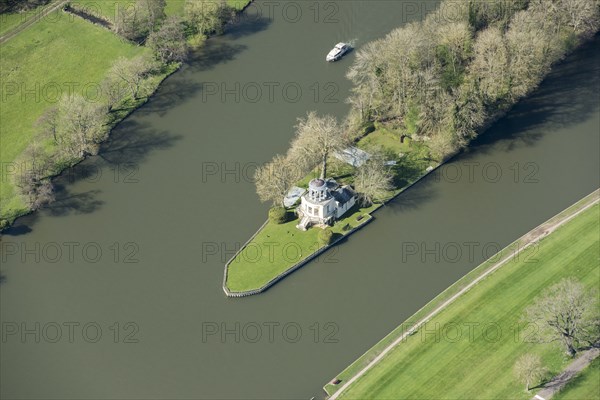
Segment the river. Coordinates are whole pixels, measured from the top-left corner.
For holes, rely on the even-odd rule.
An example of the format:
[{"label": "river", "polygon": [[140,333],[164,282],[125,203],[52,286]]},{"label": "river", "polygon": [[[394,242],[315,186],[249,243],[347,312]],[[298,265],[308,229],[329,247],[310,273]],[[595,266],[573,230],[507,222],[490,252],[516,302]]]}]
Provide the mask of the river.
[{"label": "river", "polygon": [[268,206],[259,203],[250,178],[254,166],[287,149],[296,118],[311,110],[343,117],[350,107],[344,102],[351,84],[343,77],[355,54],[329,65],[323,57],[337,41],[353,41],[357,47],[434,8],[435,2],[414,9],[414,3],[389,1],[291,2],[257,2],[225,36],[213,39],[183,69],[166,80],[152,100],[121,124],[101,154],[59,179],[59,200],[49,208],[24,218],[2,240],[0,395],[4,398],[306,399],[323,396],[321,387],[387,333],[498,248],[500,248],[600,186],[599,43],[598,37],[562,62],[527,101],[522,101],[459,157],[376,213],[376,220],[342,244],[260,295],[242,299],[226,299],[221,287],[224,262],[264,221]]}]

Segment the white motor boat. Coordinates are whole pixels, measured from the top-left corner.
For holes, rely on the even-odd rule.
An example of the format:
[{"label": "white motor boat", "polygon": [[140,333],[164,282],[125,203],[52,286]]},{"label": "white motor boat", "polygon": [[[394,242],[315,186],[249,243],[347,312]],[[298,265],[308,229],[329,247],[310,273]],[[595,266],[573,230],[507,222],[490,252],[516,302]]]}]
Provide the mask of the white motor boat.
[{"label": "white motor boat", "polygon": [[343,57],[344,55],[350,51],[351,47],[349,44],[344,43],[340,42],[340,43],[336,44],[334,48],[327,54],[326,59],[329,62],[336,61]]}]

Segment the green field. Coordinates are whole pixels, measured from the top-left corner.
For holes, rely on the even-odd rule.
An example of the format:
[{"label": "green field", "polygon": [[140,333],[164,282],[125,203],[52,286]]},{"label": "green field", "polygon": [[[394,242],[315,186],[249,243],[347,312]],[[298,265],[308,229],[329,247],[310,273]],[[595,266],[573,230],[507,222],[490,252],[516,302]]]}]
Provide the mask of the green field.
[{"label": "green field", "polygon": [[[72,5],[87,12],[88,13],[105,19],[114,23],[118,9],[126,9],[135,5],[136,1],[134,0],[112,0],[108,1],[104,0],[78,0],[72,2]],[[173,15],[183,15],[185,0],[166,0],[165,12],[168,16]]]},{"label": "green field", "polygon": [[1,36],[19,25],[29,20],[38,16],[46,10],[54,6],[56,2],[52,1],[45,5],[21,12],[0,14],[0,36]]},{"label": "green field", "polygon": [[[521,384],[515,382],[512,372],[514,361],[525,352],[539,354],[552,374],[559,373],[569,361],[554,344],[533,344],[523,339],[527,333],[520,319],[524,308],[545,289],[566,276],[575,276],[588,287],[598,287],[600,276],[598,263],[599,241],[598,233],[599,207],[595,205],[541,241],[539,247],[529,249],[484,280],[431,320],[415,334],[390,352],[382,361],[370,370],[340,396],[345,399],[384,398],[418,399],[433,398],[444,399],[477,398],[529,399],[532,394],[525,393]],[[349,379],[361,366],[357,364],[337,376],[343,381]],[[500,332],[500,336],[493,336],[482,327],[494,326],[493,333]],[[474,327],[472,338],[466,333],[469,326]],[[331,385],[326,387],[330,392],[336,389]],[[464,334],[457,340],[457,332]],[[440,335],[436,341],[435,332]],[[484,331],[488,333],[487,340]]]},{"label": "green field", "polygon": [[[47,108],[56,102],[56,98],[73,86],[78,93],[87,93],[90,97],[94,97],[94,87],[102,81],[115,59],[122,56],[130,58],[148,50],[124,41],[109,31],[79,18],[67,14],[61,11],[55,11],[48,17],[35,24],[0,46],[0,78],[3,84],[0,113],[0,139],[2,145],[0,149],[0,163],[12,163],[29,143],[35,131],[34,124]],[[24,210],[24,205],[15,194],[9,178],[4,176],[0,190],[0,217],[9,217]]]},{"label": "green field", "polygon": [[[78,0],[71,3],[91,14],[108,20],[114,23],[118,8],[124,9],[132,6],[135,4],[135,0],[113,0],[109,1],[103,0]],[[184,13],[185,0],[166,0],[166,5],[165,12],[168,16],[173,15],[183,15]],[[251,0],[227,0],[227,4],[237,10],[243,9]]]},{"label": "green field", "polygon": [[596,400],[600,399],[600,357],[594,360],[587,368],[582,371],[557,394],[552,398],[555,400]]}]

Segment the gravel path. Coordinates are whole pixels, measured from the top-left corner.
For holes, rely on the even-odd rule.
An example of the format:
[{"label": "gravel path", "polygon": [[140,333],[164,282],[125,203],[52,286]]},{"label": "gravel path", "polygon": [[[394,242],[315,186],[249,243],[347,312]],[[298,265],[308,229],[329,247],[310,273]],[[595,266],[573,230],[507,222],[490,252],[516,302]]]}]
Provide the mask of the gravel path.
[{"label": "gravel path", "polygon": [[576,359],[568,365],[562,373],[556,376],[550,381],[543,385],[543,389],[538,392],[531,400],[548,400],[562,388],[576,375],[583,369],[589,365],[594,359],[600,355],[600,348],[593,348],[584,352]]},{"label": "gravel path", "polygon": [[35,13],[31,18],[17,26],[13,29],[7,32],[2,36],[0,38],[0,44],[4,43],[12,38],[22,31],[41,20],[42,19],[52,12],[58,9],[68,2],[68,0],[64,0],[62,1],[58,1],[55,5],[47,7],[46,9],[39,13]]}]

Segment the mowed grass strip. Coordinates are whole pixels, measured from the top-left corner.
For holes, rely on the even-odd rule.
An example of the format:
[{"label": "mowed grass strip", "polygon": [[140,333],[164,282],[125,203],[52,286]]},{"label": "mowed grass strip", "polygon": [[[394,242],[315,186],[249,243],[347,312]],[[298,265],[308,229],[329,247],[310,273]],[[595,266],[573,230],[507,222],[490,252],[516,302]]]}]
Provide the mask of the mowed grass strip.
[{"label": "mowed grass strip", "polygon": [[[0,101],[0,163],[11,163],[20,155],[30,142],[35,133],[35,123],[45,110],[52,106],[61,95],[71,90],[93,99],[97,94],[97,86],[103,80],[114,61],[121,56],[130,58],[149,50],[127,42],[105,29],[60,11],[56,11],[0,46],[0,79],[2,83],[2,91]],[[10,179],[3,179],[0,188],[0,217],[10,215],[25,208],[21,201],[16,195]]]},{"label": "mowed grass strip", "polygon": [[600,399],[600,357],[598,357],[586,368],[582,371],[565,386],[557,395],[553,396],[553,400],[596,400]]},{"label": "mowed grass strip", "polygon": [[[532,396],[523,391],[523,386],[514,380],[513,367],[518,356],[528,352],[539,354],[552,373],[559,373],[569,361],[555,344],[532,344],[526,338],[531,331],[520,319],[523,311],[536,297],[564,277],[575,276],[589,288],[598,287],[600,279],[600,267],[598,261],[600,246],[598,233],[599,207],[595,205],[541,241],[538,247],[531,247],[480,283],[431,320],[415,334],[399,345],[339,397],[345,399],[384,398],[405,399],[507,398],[514,399],[527,399]],[[474,335],[469,337],[469,325]]]}]

